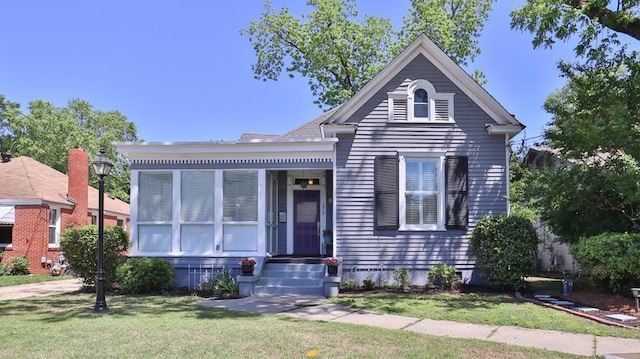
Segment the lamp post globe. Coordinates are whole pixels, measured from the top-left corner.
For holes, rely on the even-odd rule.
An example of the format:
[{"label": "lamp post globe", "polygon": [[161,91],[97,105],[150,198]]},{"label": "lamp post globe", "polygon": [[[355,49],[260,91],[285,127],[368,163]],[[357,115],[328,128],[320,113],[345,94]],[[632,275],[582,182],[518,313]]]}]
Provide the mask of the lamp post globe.
[{"label": "lamp post globe", "polygon": [[104,149],[100,149],[99,154],[95,156],[92,165],[96,174],[99,179],[98,221],[98,266],[96,286],[96,300],[93,312],[98,314],[111,313],[107,306],[105,295],[105,288],[106,274],[104,268],[104,178],[109,175],[109,173],[113,165],[106,156]]}]

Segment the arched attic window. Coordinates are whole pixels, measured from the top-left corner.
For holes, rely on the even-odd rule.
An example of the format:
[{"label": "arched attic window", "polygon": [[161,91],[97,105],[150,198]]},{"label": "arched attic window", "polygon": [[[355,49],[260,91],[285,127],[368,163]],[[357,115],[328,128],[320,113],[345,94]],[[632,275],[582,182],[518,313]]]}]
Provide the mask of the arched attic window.
[{"label": "arched attic window", "polygon": [[390,122],[454,122],[453,111],[453,98],[455,94],[451,93],[438,93],[433,85],[428,80],[420,79],[412,82],[403,90],[398,90],[388,93],[388,112]]}]

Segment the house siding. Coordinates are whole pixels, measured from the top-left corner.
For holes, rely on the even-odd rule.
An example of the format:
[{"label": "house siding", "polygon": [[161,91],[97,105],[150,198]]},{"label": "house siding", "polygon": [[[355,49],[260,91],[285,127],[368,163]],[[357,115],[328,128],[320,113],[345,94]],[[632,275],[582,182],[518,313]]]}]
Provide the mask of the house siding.
[{"label": "house siding", "polygon": [[[407,267],[411,269],[413,283],[424,282],[429,267],[443,262],[455,266],[462,273],[465,280],[472,280],[475,263],[467,236],[480,218],[489,213],[502,213],[507,211],[505,172],[505,141],[503,136],[489,136],[485,128],[486,124],[495,122],[425,58],[419,55],[403,70],[349,118],[345,123],[359,124],[355,135],[339,137],[336,160],[336,179],[340,186],[336,189],[338,253],[343,259],[343,270],[353,269],[354,273],[360,268],[385,268],[390,271],[397,267]],[[467,230],[423,231],[376,230],[375,221],[374,176],[374,159],[380,155],[394,155],[398,152],[418,150],[444,153],[448,156],[467,156],[469,160],[468,186],[469,226]],[[454,124],[388,123],[387,92],[405,89],[408,83],[418,79],[425,79],[431,82],[439,93],[454,93]]]}]

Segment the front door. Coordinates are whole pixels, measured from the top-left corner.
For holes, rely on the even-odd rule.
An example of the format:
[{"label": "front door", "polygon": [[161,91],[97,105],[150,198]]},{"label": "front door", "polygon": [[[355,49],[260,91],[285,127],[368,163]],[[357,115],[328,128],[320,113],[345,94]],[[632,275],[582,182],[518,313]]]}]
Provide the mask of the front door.
[{"label": "front door", "polygon": [[320,255],[320,191],[310,190],[296,190],[294,193],[294,249],[293,251],[295,255]]}]

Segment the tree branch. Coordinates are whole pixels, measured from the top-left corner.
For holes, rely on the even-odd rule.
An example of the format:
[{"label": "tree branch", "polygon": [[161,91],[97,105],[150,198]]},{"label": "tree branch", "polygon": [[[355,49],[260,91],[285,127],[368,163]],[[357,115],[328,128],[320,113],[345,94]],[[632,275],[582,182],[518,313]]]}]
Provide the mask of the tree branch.
[{"label": "tree branch", "polygon": [[566,4],[580,11],[592,20],[614,31],[626,34],[640,41],[640,18],[634,17],[629,13],[625,11],[617,12],[601,6],[596,6],[594,0],[566,0]]}]

